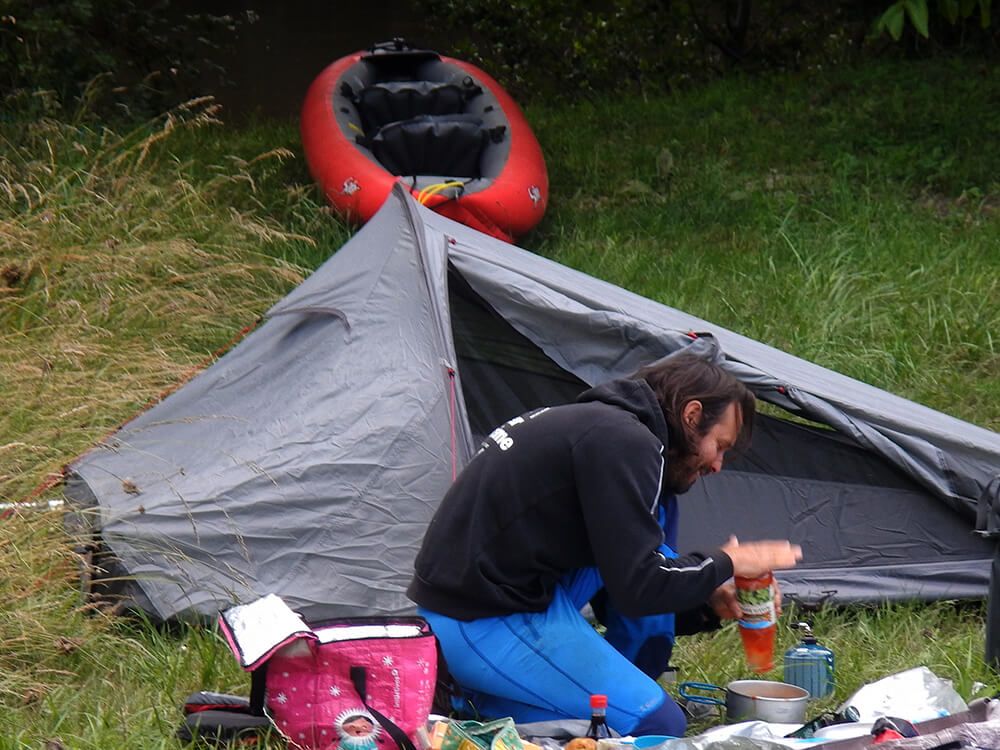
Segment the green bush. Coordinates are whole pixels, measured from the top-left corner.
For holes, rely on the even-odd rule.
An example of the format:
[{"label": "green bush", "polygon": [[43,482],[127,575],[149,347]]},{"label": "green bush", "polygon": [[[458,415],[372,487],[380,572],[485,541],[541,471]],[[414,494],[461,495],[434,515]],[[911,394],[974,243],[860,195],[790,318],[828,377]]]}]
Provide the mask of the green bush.
[{"label": "green bush", "polygon": [[[838,3],[810,0],[790,3],[785,0],[565,0],[443,0],[427,7],[434,26],[455,41],[452,53],[475,61],[500,79],[517,97],[573,99],[583,96],[612,94],[625,90],[653,95],[733,71],[813,71],[859,61],[866,57],[895,57],[955,50],[992,54],[993,22],[980,29],[982,19],[988,20],[992,0],[937,0],[933,11],[928,11],[928,0],[903,0],[872,3],[859,0]],[[895,44],[882,31],[901,36],[905,18],[923,35],[930,23],[934,45]]]},{"label": "green bush", "polygon": [[87,99],[88,110],[104,114],[114,111],[140,116],[152,115],[194,96],[206,82],[219,79],[225,72],[213,61],[213,54],[236,32],[238,25],[248,19],[180,11],[170,0],[10,0],[0,0],[0,89],[7,93],[49,91],[48,101],[67,103]]},{"label": "green bush", "polygon": [[582,0],[445,0],[432,6],[431,13],[448,30],[450,38],[459,40],[451,53],[476,60],[518,94],[537,93],[572,97],[597,91],[609,91],[620,85],[634,86],[667,85],[686,68],[682,59],[693,51],[688,14],[670,10],[670,4],[649,0],[628,0],[600,5]]},{"label": "green bush", "polygon": [[931,38],[932,34],[939,39],[948,28],[952,31],[956,30],[962,35],[969,32],[975,32],[977,25],[981,33],[976,35],[984,41],[993,39],[1000,25],[995,22],[992,12],[993,0],[939,0],[935,3],[930,3],[926,0],[895,0],[878,19],[875,29],[877,33],[886,33],[898,41],[903,38],[908,23],[918,35],[926,39]]},{"label": "green bush", "polygon": [[734,69],[799,69],[844,62],[855,56],[876,17],[876,10],[851,4],[799,3],[794,10],[778,0],[714,0],[707,2],[664,2],[660,0],[622,0],[618,2],[596,2],[592,0],[443,0],[428,9],[436,21],[457,43],[454,53],[472,58],[492,72],[517,95],[566,98],[625,90],[655,94]]}]

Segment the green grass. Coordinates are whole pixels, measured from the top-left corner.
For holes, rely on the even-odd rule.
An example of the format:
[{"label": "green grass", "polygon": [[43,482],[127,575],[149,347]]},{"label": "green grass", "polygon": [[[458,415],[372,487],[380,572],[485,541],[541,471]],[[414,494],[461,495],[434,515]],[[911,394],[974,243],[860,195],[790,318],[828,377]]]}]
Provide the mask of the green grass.
[{"label": "green grass", "polygon": [[[669,98],[526,108],[547,157],[552,183],[549,215],[520,245],[667,304],[985,427],[1000,430],[1000,121],[1000,72],[959,61],[876,65],[818,74],[731,79]],[[0,122],[0,498],[23,498],[96,440],[193,374],[344,242],[351,232],[326,211],[304,165],[295,122],[230,126],[217,122],[210,102],[201,102],[123,135],[74,119]],[[248,684],[212,630],[186,625],[168,633],[79,604],[77,552],[61,530],[59,512],[24,511],[0,522],[0,641],[0,749],[34,747],[56,738],[68,748],[173,747],[181,699],[198,688],[247,693]],[[1000,677],[983,664],[983,611],[978,602],[825,610],[816,615],[816,635],[838,655],[837,701],[868,681],[920,664],[951,680],[966,698],[999,690]],[[722,683],[747,675],[733,626],[688,640],[677,650],[683,678]],[[780,650],[796,637],[783,627]]]},{"label": "green grass", "polygon": [[1000,380],[989,375],[1000,370],[1000,234],[997,166],[1000,158],[996,105],[1000,91],[998,72],[953,62],[944,64],[881,65],[817,76],[725,81],[671,100],[583,103],[574,111],[532,111],[550,165],[554,205],[534,240],[537,249],[555,259],[774,346],[992,429],[1000,428]]},{"label": "green grass", "polygon": [[[814,631],[820,643],[833,651],[835,656],[835,690],[832,696],[809,704],[809,716],[836,709],[860,687],[892,674],[911,668],[925,666],[940,677],[952,680],[954,688],[966,701],[994,695],[1000,685],[1000,677],[983,663],[983,609],[976,603],[937,602],[932,604],[911,603],[822,610],[806,613],[791,607],[782,616],[777,634],[776,665],[774,671],[759,676],[746,668],[737,627],[730,623],[717,633],[703,634],[682,640],[675,663],[683,680],[706,682],[723,686],[735,679],[782,679],[781,653],[801,641],[801,635],[789,626],[803,617],[812,622]],[[700,731],[712,725],[710,720],[696,723],[690,731]],[[667,688],[676,695],[676,688]]]}]

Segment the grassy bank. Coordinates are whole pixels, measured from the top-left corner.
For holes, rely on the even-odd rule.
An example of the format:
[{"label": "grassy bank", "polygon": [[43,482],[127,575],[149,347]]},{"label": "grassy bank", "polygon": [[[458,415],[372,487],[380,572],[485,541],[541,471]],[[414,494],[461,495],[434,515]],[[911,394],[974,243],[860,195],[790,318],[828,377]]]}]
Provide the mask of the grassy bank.
[{"label": "grassy bank", "polygon": [[996,168],[1000,160],[997,72],[948,64],[881,67],[818,76],[726,81],[683,97],[647,102],[603,102],[539,115],[554,186],[553,215],[537,245],[551,257],[787,351],[987,427],[1000,429],[1000,388],[997,332],[1000,319],[1000,201]]},{"label": "grassy bank", "polygon": [[[1000,71],[940,62],[876,66],[821,75],[728,80],[668,99],[589,102],[561,109],[537,104],[527,110],[546,154],[553,183],[549,214],[522,246],[670,305],[990,429],[1000,430],[1000,119]],[[200,102],[124,134],[70,117],[0,122],[0,461],[0,497],[23,498],[95,441],[193,374],[337,248],[350,233],[323,206],[302,160],[295,123],[268,123],[234,128],[219,122],[210,102]],[[246,693],[248,684],[212,632],[190,626],[168,633],[79,606],[76,553],[61,532],[59,510],[18,512],[0,522],[0,557],[3,561],[0,672],[0,748],[33,747],[52,739],[74,748],[172,747],[182,697],[199,688]],[[953,680],[966,698],[1000,690],[1000,678],[984,665],[982,607],[941,603],[820,612],[816,632],[838,655],[840,700],[866,681],[922,664]],[[684,678],[723,682],[745,675],[734,629],[690,640],[678,653]]]}]

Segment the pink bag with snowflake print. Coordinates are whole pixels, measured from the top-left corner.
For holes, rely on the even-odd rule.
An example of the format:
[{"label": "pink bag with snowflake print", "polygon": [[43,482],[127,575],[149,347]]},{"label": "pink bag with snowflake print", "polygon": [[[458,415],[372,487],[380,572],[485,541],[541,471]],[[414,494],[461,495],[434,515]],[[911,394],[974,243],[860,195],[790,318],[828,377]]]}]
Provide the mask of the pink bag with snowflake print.
[{"label": "pink bag with snowflake print", "polygon": [[253,673],[252,705],[257,702],[292,747],[311,750],[413,750],[416,731],[426,723],[434,695],[438,658],[436,641],[426,621],[418,617],[340,619],[309,627],[275,595],[225,611],[220,618],[220,627],[242,667]]}]

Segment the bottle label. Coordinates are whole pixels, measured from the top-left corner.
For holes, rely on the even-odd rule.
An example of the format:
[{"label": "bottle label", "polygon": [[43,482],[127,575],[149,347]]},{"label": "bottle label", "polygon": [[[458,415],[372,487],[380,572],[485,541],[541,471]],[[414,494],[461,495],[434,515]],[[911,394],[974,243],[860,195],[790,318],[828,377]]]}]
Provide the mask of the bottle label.
[{"label": "bottle label", "polygon": [[775,624],[777,618],[774,603],[774,595],[771,585],[756,589],[747,589],[737,588],[737,600],[743,612],[738,624],[742,627],[752,629],[763,629]]}]

